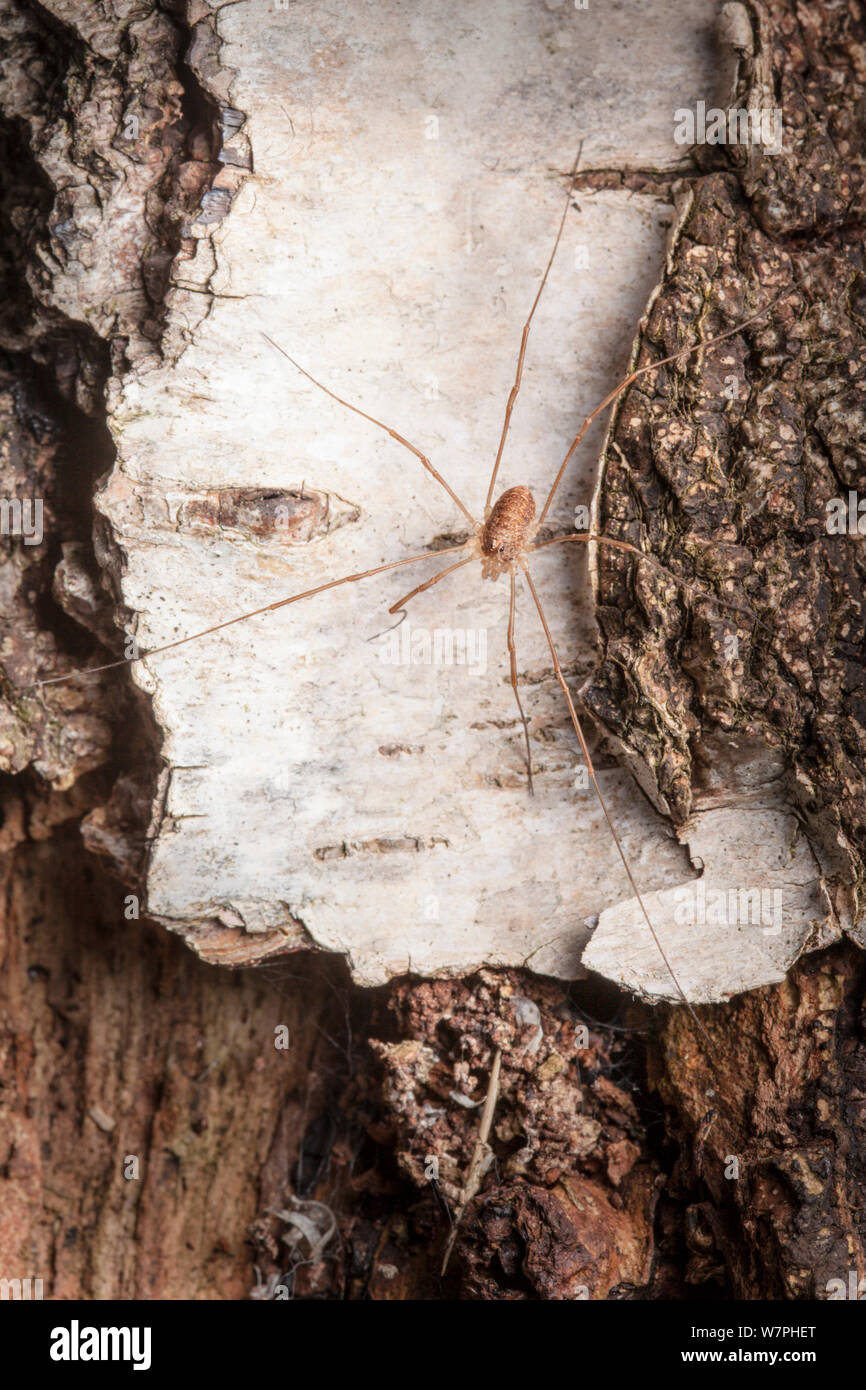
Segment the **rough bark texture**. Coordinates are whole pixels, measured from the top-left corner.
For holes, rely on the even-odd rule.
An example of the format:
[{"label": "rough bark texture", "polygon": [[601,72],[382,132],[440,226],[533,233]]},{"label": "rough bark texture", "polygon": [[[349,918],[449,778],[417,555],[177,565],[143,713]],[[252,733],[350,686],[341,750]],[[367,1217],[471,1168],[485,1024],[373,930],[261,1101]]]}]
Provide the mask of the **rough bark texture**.
[{"label": "rough bark texture", "polygon": [[[681,1016],[670,1019],[654,1069],[656,1083],[680,1116],[672,1132],[683,1148],[669,1187],[687,1206],[688,1282],[699,1285],[710,1279],[733,1298],[826,1299],[834,1280],[848,1288],[851,1270],[864,1276],[864,1067],[863,1015],[866,978],[861,950],[848,943],[798,962],[783,985],[747,994],[707,1017],[714,1062],[712,1075],[708,1072],[702,1040]],[[708,1109],[708,1087],[717,1089]]]},{"label": "rough bark texture", "polygon": [[[341,1042],[345,1023],[320,962],[299,966],[301,982],[293,992],[250,973],[231,974],[202,964],[162,930],[123,920],[123,890],[83,859],[76,835],[56,833],[51,843],[22,848],[4,864],[4,908],[0,930],[3,1092],[0,1107],[0,1267],[4,1278],[41,1278],[46,1299],[246,1299],[256,1284],[249,1230],[268,1208],[289,1204],[295,1160],[305,1133],[327,1100],[331,1070],[342,1062],[320,1030]],[[288,1028],[291,1047],[275,1048],[275,1028]]]},{"label": "rough bark texture", "polygon": [[[44,540],[32,546],[8,535],[3,542],[3,757],[2,1094],[0,1265],[4,1278],[42,1278],[46,1297],[243,1298],[255,1283],[246,1231],[264,1206],[287,1202],[286,1184],[308,1115],[316,1115],[318,1016],[334,1004],[318,965],[288,1002],[262,980],[229,976],[201,966],[161,932],[142,930],[136,899],[82,851],[81,839],[132,888],[141,882],[158,742],[146,705],[128,683],[49,687],[37,698],[16,694],[39,671],[66,670],[118,645],[104,578],[104,537],[93,538],[92,487],[112,458],[103,400],[112,347],[115,371],[155,350],[169,268],[184,251],[190,219],[212,217],[215,121],[181,59],[190,37],[184,26],[152,5],[121,5],[110,20],[79,5],[3,6],[2,141],[3,312],[0,321],[3,496],[42,500]],[[276,1025],[289,1027],[291,1050],[274,1048]]]},{"label": "rough bark texture", "polygon": [[[758,85],[774,94],[792,138],[779,156],[701,151],[707,171],[696,183],[668,277],[649,317],[640,361],[676,348],[680,324],[702,318],[717,332],[781,289],[769,320],[733,341],[725,356],[636,386],[617,408],[606,454],[601,506],[602,529],[646,546],[665,565],[665,575],[599,553],[599,598],[605,657],[585,697],[593,710],[651,772],[650,786],[682,827],[702,804],[725,798],[724,768],[756,742],[782,753],[786,786],[822,866],[837,918],[858,939],[864,854],[863,557],[861,534],[828,535],[828,501],[864,487],[863,196],[863,9],[807,5],[747,7],[755,54],[740,70],[742,105]],[[669,1025],[655,1080],[683,1117],[680,1137],[693,1154],[678,1165],[673,1189],[691,1196],[690,1279],[723,1274],[736,1297],[825,1297],[828,1283],[862,1267],[862,957],[849,946],[798,963],[782,986],[755,992],[703,1017],[712,1039],[713,1069],[691,1019],[678,1013]],[[738,606],[742,614],[695,597],[696,589]],[[737,399],[725,400],[722,388],[729,373],[740,383]]]},{"label": "rough bark texture", "polygon": [[[674,1010],[657,1038],[656,1015],[638,1004],[598,1025],[613,991],[541,981],[525,972],[488,971],[462,982],[403,980],[373,994],[351,990],[339,965],[300,955],[282,976],[209,968],[160,930],[137,921],[128,891],[140,873],[158,748],[146,707],[129,687],[57,687],[40,701],[25,701],[3,688],[0,1173],[0,1277],[43,1277],[50,1297],[234,1297],[559,1299],[824,1296],[828,1280],[863,1271],[864,964],[850,941],[799,961],[785,982],[702,1013],[713,1057],[687,1014]],[[826,536],[824,501],[860,484],[862,469],[862,10],[852,5],[749,10],[763,70],[742,77],[776,86],[797,148],[765,163],[739,153],[696,176],[673,270],[651,314],[643,354],[677,347],[682,323],[724,329],[778,286],[786,291],[768,323],[731,347],[732,362],[669,371],[622,404],[607,451],[602,513],[606,530],[647,546],[674,579],[599,556],[604,664],[586,699],[598,716],[642,760],[678,824],[712,780],[713,729],[769,744],[786,759],[807,826],[823,856],[839,918],[851,923],[863,870],[862,562],[854,538]],[[208,16],[198,3],[187,18],[131,3],[112,21],[56,3],[8,8],[3,215],[6,249],[2,372],[5,492],[44,496],[55,519],[50,544],[4,550],[3,665],[16,686],[52,657],[60,670],[114,639],[90,537],[92,484],[110,457],[102,410],[110,339],[121,362],[138,360],[157,343],[168,266],[194,219],[206,228],[230,203],[230,178],[213,185],[216,123],[181,56],[190,37],[206,62]],[[498,1048],[503,1064],[485,1184],[464,1213],[446,1280],[437,1269],[477,1139],[479,1109]],[[146,159],[132,160],[121,134],[127,115],[146,115]],[[747,625],[692,596],[696,585],[749,611]],[[94,264],[117,268],[116,298],[87,290]],[[236,495],[231,514],[254,526],[261,499]],[[748,384],[720,409],[720,370]],[[189,523],[208,527],[224,499],[202,501]],[[109,880],[77,837],[81,820],[86,844],[127,881]],[[723,661],[725,636],[739,636],[737,659]],[[289,1028],[290,1049],[273,1046],[279,1026]],[[662,691],[668,717],[649,716]],[[652,170],[630,184],[655,189]]]},{"label": "rough bark texture", "polygon": [[721,333],[780,295],[766,318],[703,360],[676,364],[636,384],[617,406],[605,454],[599,519],[603,532],[646,548],[665,568],[634,567],[614,550],[599,551],[598,593],[604,661],[584,696],[595,713],[650,770],[652,790],[678,826],[685,826],[712,779],[712,763],[726,735],[732,749],[754,742],[784,751],[789,787],[823,861],[838,917],[846,927],[857,924],[863,863],[864,801],[863,553],[860,536],[828,534],[828,502],[864,485],[866,348],[863,341],[862,9],[855,6],[812,5],[748,10],[756,49],[731,102],[746,107],[765,81],[784,114],[785,147],[782,153],[754,155],[735,146],[726,162],[720,146],[702,148],[702,160],[719,166],[692,183],[668,275],[647,319],[638,364],[672,352],[702,323],[706,336]]}]

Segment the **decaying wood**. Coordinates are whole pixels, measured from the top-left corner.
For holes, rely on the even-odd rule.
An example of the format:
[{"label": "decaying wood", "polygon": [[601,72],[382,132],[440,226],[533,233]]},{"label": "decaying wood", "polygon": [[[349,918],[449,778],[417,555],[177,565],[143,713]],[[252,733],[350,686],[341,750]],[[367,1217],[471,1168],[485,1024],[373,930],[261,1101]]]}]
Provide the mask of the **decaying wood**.
[{"label": "decaying wood", "polygon": [[[470,1206],[456,1234],[464,1293],[479,1298],[600,1298],[647,1282],[653,1254],[653,1214],[660,1189],[659,1169],[643,1148],[641,1119],[633,1101],[628,1070],[629,1045],[618,1035],[588,1024],[565,987],[512,972],[485,973],[460,985],[442,981],[395,988],[390,999],[402,1042],[373,1044],[386,1069],[382,1098],[396,1128],[396,1150],[404,1172],[429,1189],[430,1155],[438,1155],[437,1187],[447,1204],[461,1204],[464,1176],[478,1147],[478,1115],[494,1060],[501,1053],[497,1108],[490,1139],[494,1161],[483,1192]],[[621,1085],[613,1077],[625,1062]]]},{"label": "decaying wood", "polygon": [[[682,323],[719,331],[776,286],[790,289],[768,327],[724,361],[664,373],[621,403],[607,442],[595,514],[605,531],[643,544],[673,578],[599,552],[594,568],[604,660],[584,695],[710,877],[740,885],[743,863],[783,889],[790,919],[776,938],[692,941],[690,987],[698,999],[777,980],[701,1015],[714,1044],[711,1058],[685,1011],[671,1010],[657,1039],[658,1014],[636,1004],[603,1026],[605,990],[489,967],[465,980],[399,980],[370,998],[314,957],[258,978],[214,969],[128,911],[129,891],[140,888],[167,706],[157,700],[156,722],[132,687],[93,683],[23,706],[10,686],[93,657],[117,640],[103,580],[123,578],[118,539],[146,547],[169,513],[180,567],[218,541],[218,562],[279,579],[274,516],[297,548],[348,543],[364,514],[364,498],[274,464],[278,478],[201,474],[112,484],[112,533],[100,525],[91,550],[89,494],[110,453],[103,415],[104,389],[123,424],[123,382],[152,391],[198,343],[198,370],[223,373],[233,284],[215,277],[233,195],[249,185],[250,149],[213,15],[199,2],[185,16],[116,5],[112,20],[58,1],[9,8],[12,63],[5,74],[7,272],[26,288],[5,297],[1,394],[8,490],[46,493],[46,543],[8,549],[4,588],[2,750],[11,777],[3,787],[1,1275],[45,1277],[54,1297],[561,1298],[824,1297],[830,1280],[862,1275],[863,956],[851,940],[815,950],[844,929],[855,939],[862,876],[861,561],[855,540],[825,534],[824,502],[862,475],[862,283],[862,19],[852,7],[726,6],[726,91],[781,103],[792,139],[781,155],[699,150],[699,171],[668,167],[658,144],[640,169],[618,168],[615,140],[584,185],[615,192],[604,213],[657,251],[659,198],[683,177],[669,270],[647,318],[638,355],[679,346]],[[291,910],[222,897],[221,910],[173,919],[202,955],[226,965],[255,959],[307,934]],[[497,1053],[502,1056],[489,1171],[460,1223],[447,1283],[435,1275],[478,1137],[479,1108]],[[590,959],[644,994],[667,994],[656,960],[615,933],[623,912],[604,913]],[[628,829],[650,889],[694,880],[659,816],[638,807]],[[349,858],[436,852],[403,838],[320,843],[319,866]],[[749,629],[684,597],[677,575],[753,612]],[[622,896],[609,860],[582,887],[586,912]],[[538,971],[579,972],[543,937],[520,948]],[[625,332],[590,366],[586,407],[602,395]],[[653,280],[632,259],[623,323],[633,322]],[[594,831],[568,801],[568,845],[592,854]],[[107,880],[80,851],[75,824],[127,883]],[[366,955],[371,978],[403,968],[386,940]],[[569,638],[581,678],[592,663],[588,626]],[[225,426],[236,372],[218,379],[215,423]],[[450,942],[446,967],[483,958],[483,945]],[[508,924],[538,919],[538,893],[530,887]],[[260,654],[255,642],[230,658],[243,677]],[[576,874],[570,848],[548,839],[549,854]],[[635,793],[611,766],[623,817]],[[159,803],[151,829],[182,832]],[[332,41],[321,60],[333,72],[346,58]],[[570,291],[557,302],[557,324],[575,316]],[[541,708],[555,747],[565,720]],[[608,303],[617,274],[594,265]],[[726,371],[742,384],[734,402],[721,395]],[[404,748],[392,729],[381,747],[398,759]],[[127,1155],[141,1160],[140,1180],[121,1173]],[[273,1048],[279,1025],[293,1037],[287,1053]],[[429,930],[427,966],[444,963]],[[354,343],[337,366],[359,366]],[[589,467],[574,494],[589,498]]]}]

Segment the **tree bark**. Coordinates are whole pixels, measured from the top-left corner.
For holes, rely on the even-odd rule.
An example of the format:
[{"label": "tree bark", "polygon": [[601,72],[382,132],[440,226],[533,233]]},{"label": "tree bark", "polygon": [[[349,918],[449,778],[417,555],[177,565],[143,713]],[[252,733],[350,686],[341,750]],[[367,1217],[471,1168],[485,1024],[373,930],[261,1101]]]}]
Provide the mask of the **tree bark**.
[{"label": "tree bark", "polygon": [[[600,549],[594,566],[602,655],[583,699],[693,852],[720,809],[779,847],[801,835],[809,873],[780,870],[798,928],[760,958],[767,985],[744,994],[730,937],[681,967],[694,999],[738,997],[699,1009],[703,1035],[686,1010],[633,1001],[598,976],[573,980],[486,965],[457,980],[398,974],[379,989],[359,989],[337,955],[287,949],[283,902],[255,920],[206,914],[193,924],[196,953],[146,915],[142,889],[155,834],[168,835],[170,818],[154,816],[171,751],[160,745],[166,726],[132,680],[54,686],[38,701],[17,693],[27,682],[120,652],[115,616],[123,566],[93,495],[113,456],[105,415],[121,380],[144,380],[179,329],[170,287],[223,221],[250,168],[209,6],[118,6],[111,20],[66,2],[8,3],[4,122],[2,380],[6,493],[45,499],[45,540],[9,546],[4,569],[0,962],[0,1278],[41,1278],[50,1298],[654,1299],[827,1297],[832,1280],[863,1275],[861,1122],[865,974],[858,942],[863,865],[862,563],[854,536],[827,536],[826,502],[860,486],[863,469],[863,15],[859,6],[726,5],[719,64],[736,103],[781,106],[788,140],[779,155],[705,145],[689,168],[589,168],[582,187],[669,202],[677,180],[682,212],[668,267],[643,325],[635,361],[679,347],[683,323],[723,330],[780,291],[782,296],[730,362],[674,367],[623,399],[608,431],[596,508],[600,528],[640,546],[664,568],[635,568]],[[206,490],[180,519],[191,530],[264,525],[243,489],[214,498]],[[665,996],[640,951],[623,974],[619,908],[605,913],[593,948],[630,990]],[[497,1054],[502,1068],[480,1189],[464,1207],[447,1272],[439,1267],[478,1147],[479,1117]],[[302,540],[327,531],[314,487],[294,498]],[[661,834],[648,806],[629,833]],[[739,382],[734,402],[722,391],[725,370]],[[550,973],[580,975],[555,954]],[[280,955],[280,965],[229,970]],[[331,522],[355,524],[351,504]]]}]

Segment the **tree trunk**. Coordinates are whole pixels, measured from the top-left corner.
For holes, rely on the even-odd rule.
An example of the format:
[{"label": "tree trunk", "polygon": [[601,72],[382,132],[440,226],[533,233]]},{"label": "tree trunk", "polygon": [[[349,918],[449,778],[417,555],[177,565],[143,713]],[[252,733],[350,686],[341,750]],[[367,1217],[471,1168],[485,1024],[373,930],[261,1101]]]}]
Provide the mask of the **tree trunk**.
[{"label": "tree trunk", "polygon": [[[726,4],[715,46],[697,32],[715,6],[674,5],[639,65],[613,67],[619,11],[582,30],[588,15],[514,4],[508,32],[453,33],[456,60],[394,0],[377,26],[383,54],[369,57],[362,16],[314,36],[310,6],[272,5],[272,43],[245,6],[119,4],[109,20],[67,1],[5,3],[2,381],[7,497],[40,500],[40,531],[7,544],[2,639],[3,851],[0,1278],[41,1278],[50,1298],[819,1298],[861,1265],[862,961],[858,929],[863,868],[862,567],[853,537],[827,527],[832,501],[860,488],[863,468],[862,13],[858,6]],[[551,582],[551,607],[598,733],[594,757],[696,1016],[664,1002],[678,995],[635,923],[603,817],[574,787],[570,732],[543,647],[526,634],[521,675],[537,694],[538,796],[528,804],[508,692],[446,687],[461,734],[441,739],[402,675],[340,650],[382,631],[376,607],[323,610],[298,630],[260,631],[168,665],[21,692],[32,681],[125,655],[117,610],[147,648],[362,565],[401,557],[401,527],[433,553],[455,539],[454,519],[405,481],[411,463],[307,397],[259,335],[279,286],[354,401],[377,366],[390,368],[388,423],[424,439],[461,412],[498,432],[517,345],[501,345],[530,302],[555,224],[571,154],[576,110],[587,137],[566,276],[538,333],[538,400],[511,442],[539,490],[583,415],[609,390],[647,296],[636,366],[771,308],[719,359],[709,352],[643,379],[614,409],[592,506],[597,530],[639,546],[652,564],[599,545],[591,561],[595,606],[572,618],[577,575],[565,565]],[[783,116],[783,149],[697,144],[692,163],[672,144],[667,100],[681,62],[697,97]],[[676,917],[671,904],[697,884],[780,893],[784,916],[749,933]],[[502,47],[499,91],[475,80],[477,34]],[[452,459],[458,493],[480,485],[474,435]],[[450,239],[443,280],[424,279],[430,229]],[[583,381],[562,365],[580,300]],[[381,260],[355,261],[372,241],[364,203],[378,210]],[[431,301],[443,340],[417,335],[418,306]],[[478,1140],[491,1075],[499,1079],[488,1143]],[[590,678],[590,612],[598,616],[602,657]],[[388,796],[401,798],[400,831],[383,834]],[[590,468],[563,501],[591,502]],[[481,91],[491,125],[468,135]],[[664,274],[659,223],[675,221]],[[615,750],[638,776],[646,802],[615,763]],[[401,96],[383,130],[390,73]],[[613,228],[621,242],[618,267],[605,261]]]}]

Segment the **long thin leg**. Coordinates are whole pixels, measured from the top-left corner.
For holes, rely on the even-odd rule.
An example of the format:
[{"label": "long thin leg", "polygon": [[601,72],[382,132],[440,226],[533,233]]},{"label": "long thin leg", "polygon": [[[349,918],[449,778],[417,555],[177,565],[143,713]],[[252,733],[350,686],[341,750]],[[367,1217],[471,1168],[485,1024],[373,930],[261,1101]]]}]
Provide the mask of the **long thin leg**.
[{"label": "long thin leg", "polygon": [[443,578],[469,563],[475,558],[474,554],[467,558],[451,565],[440,571],[431,578],[416,587],[391,606],[388,611],[392,614],[397,612],[414,597],[434,586]]},{"label": "long thin leg", "polygon": [[445,490],[466,517],[474,529],[478,530],[478,524],[462,501],[425,455],[398,432],[360,408],[341,397],[317,379],[297,362],[288,352],[266,334],[262,333],[263,337],[279,352],[307,379],[335,401],[383,430],[390,436],[405,447],[420,460],[425,468]]},{"label": "long thin leg", "polygon": [[515,634],[516,587],[515,575],[510,574],[510,593],[509,614],[507,634],[507,643],[510,661],[511,682],[524,732],[528,778],[528,784],[530,795],[534,795],[531,752],[528,723],[518,691]]},{"label": "long thin leg", "polygon": [[466,549],[466,544],[447,548],[437,552],[427,552],[409,557],[340,578],[236,616],[133,657],[117,660],[97,666],[69,672],[64,675],[37,682],[21,689],[25,691],[66,681],[77,676],[91,675],[131,664],[166,652],[262,614],[271,612],[341,585],[354,582],[429,558],[434,554],[452,553]]},{"label": "long thin leg", "polygon": [[631,544],[618,539],[591,532],[576,532],[563,536],[554,538],[530,547],[529,553],[541,551],[551,546],[573,541],[588,542],[593,541],[602,545],[628,552],[643,561],[662,575],[673,580],[681,588],[692,596],[712,603],[719,608],[728,610],[739,615],[750,624],[761,627],[772,636],[772,630],[764,624],[745,606],[721,599],[715,595],[704,593],[669,571],[657,560]]},{"label": "long thin leg", "polygon": [[753,316],[714,338],[706,341],[700,341],[634,371],[621,381],[584,420],[561,464],[538,520],[539,527],[543,522],[568,464],[592,423],[600,413],[637,379],[665,365],[696,352],[714,347],[764,317],[785,291],[784,290]]},{"label": "long thin leg", "polygon": [[512,411],[520,389],[525,355],[531,324],[555,258],[562,235],[572,195],[573,184],[579,166],[583,145],[581,141],[571,173],[564,207],[553,247],[529,314],[523,328],[515,377],[507,402],[504,421],[499,444],[489,484],[485,507],[485,516],[490,509],[492,497],[509,428]]},{"label": "long thin leg", "polygon": [[530,547],[530,552],[539,551],[553,545],[575,540],[587,542],[596,541],[633,554],[642,559],[649,559],[650,563],[658,563],[636,547],[631,544],[615,538],[611,538],[590,532],[576,532],[539,543]]},{"label": "long thin leg", "polygon": [[551,655],[557,680],[566,698],[571,719],[601,808],[626,873],[627,878],[647,926],[678,993],[708,1046],[711,1047],[710,1039],[678,980],[651,920],[636,882],[602,793],[583,731],[577,715],[571,694],[560,665],[556,650],[537,590],[527,569],[525,573],[542,625]]}]

